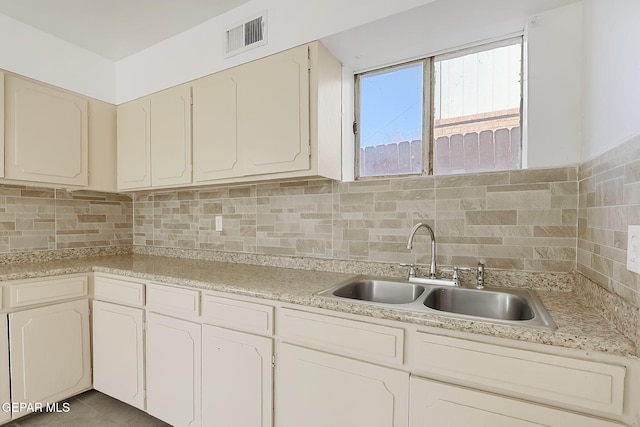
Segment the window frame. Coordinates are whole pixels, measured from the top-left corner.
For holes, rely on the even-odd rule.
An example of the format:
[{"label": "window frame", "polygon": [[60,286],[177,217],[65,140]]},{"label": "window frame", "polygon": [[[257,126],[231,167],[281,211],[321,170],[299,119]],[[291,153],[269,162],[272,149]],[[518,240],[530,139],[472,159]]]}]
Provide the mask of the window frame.
[{"label": "window frame", "polygon": [[[434,140],[433,142],[435,115],[435,63],[439,60],[446,60],[514,44],[520,43],[520,101],[519,105],[520,139],[520,163],[518,171],[524,168],[524,125],[525,119],[524,115],[525,95],[524,91],[525,41],[523,34],[512,35],[508,37],[445,51],[421,58],[360,72],[354,74],[354,115],[353,128],[355,152],[354,163],[354,180],[359,181],[372,180],[389,178],[434,176]],[[361,95],[360,90],[362,76],[379,74],[419,63],[423,63],[423,105],[422,148],[422,164],[420,173],[409,173],[382,175],[361,176],[360,140],[361,132],[360,125]],[[460,175],[470,174],[479,172],[464,172]]]}]

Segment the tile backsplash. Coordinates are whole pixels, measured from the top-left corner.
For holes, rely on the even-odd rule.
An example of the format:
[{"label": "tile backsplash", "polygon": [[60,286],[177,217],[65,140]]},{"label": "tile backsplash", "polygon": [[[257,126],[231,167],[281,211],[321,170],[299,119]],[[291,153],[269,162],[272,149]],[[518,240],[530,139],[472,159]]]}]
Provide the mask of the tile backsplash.
[{"label": "tile backsplash", "polygon": [[133,203],[129,195],[109,194],[85,191],[71,192],[64,190],[8,185],[0,185],[0,254],[56,250],[124,246],[132,244]]},{"label": "tile backsplash", "polygon": [[640,275],[626,270],[627,244],[627,225],[640,224],[640,135],[636,135],[624,143],[592,160],[581,165],[579,169],[579,192],[578,247],[577,268],[578,272],[635,307],[640,307]]},{"label": "tile backsplash", "polygon": [[[215,188],[141,193],[134,195],[134,245],[225,251],[288,256],[329,258],[381,262],[412,262],[428,264],[430,257],[430,242],[425,232],[417,233],[412,252],[406,248],[409,230],[417,221],[424,221],[434,228],[437,240],[438,264],[443,265],[474,265],[482,257],[490,267],[526,271],[569,272],[575,268],[576,253],[578,189],[576,167],[554,169],[510,171],[468,175],[382,179],[345,183],[322,180],[270,183]],[[219,214],[223,219],[223,231],[215,231],[215,218]]]}]

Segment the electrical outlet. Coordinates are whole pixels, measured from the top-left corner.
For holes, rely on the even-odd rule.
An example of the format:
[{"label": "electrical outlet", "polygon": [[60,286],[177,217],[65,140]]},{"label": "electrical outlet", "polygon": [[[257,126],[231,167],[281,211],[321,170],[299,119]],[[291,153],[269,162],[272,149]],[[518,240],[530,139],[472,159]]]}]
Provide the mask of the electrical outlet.
[{"label": "electrical outlet", "polygon": [[220,215],[216,216],[215,217],[215,231],[222,231],[223,229],[223,227],[222,216]]},{"label": "electrical outlet", "polygon": [[627,257],[627,270],[640,274],[640,225],[630,225],[628,228],[628,234]]}]

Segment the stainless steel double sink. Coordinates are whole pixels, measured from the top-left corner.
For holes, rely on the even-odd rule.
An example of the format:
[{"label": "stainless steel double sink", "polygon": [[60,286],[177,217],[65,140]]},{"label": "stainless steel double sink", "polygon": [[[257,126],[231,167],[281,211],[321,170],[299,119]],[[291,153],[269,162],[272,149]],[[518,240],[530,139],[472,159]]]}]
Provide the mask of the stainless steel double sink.
[{"label": "stainless steel double sink", "polygon": [[438,284],[442,282],[418,284],[396,279],[360,276],[319,292],[315,295],[383,307],[436,314],[448,317],[546,329],[556,329],[556,326],[539,298],[533,291],[528,289],[496,288],[479,290]]}]

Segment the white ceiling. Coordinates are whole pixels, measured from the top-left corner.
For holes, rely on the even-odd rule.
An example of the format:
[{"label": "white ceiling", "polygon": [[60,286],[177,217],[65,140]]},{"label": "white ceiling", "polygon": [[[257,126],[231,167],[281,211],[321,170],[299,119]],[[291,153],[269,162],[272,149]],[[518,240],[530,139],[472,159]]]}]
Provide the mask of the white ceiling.
[{"label": "white ceiling", "polygon": [[146,48],[204,22],[249,1],[250,0],[0,0],[0,13],[112,60],[116,61]]}]

